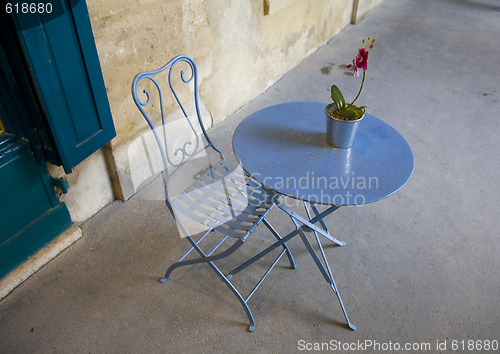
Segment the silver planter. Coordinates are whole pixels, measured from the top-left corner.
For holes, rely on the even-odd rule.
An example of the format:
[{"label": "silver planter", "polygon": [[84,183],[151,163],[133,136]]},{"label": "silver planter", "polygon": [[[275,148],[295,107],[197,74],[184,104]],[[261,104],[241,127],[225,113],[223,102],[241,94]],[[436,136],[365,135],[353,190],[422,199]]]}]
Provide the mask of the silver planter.
[{"label": "silver planter", "polygon": [[326,112],[328,110],[336,106],[334,104],[330,104],[325,107],[326,124],[326,142],[330,145],[334,147],[341,148],[347,148],[352,146],[354,142],[355,136],[359,126],[364,117],[364,114],[360,119],[354,120],[340,120],[330,117]]}]

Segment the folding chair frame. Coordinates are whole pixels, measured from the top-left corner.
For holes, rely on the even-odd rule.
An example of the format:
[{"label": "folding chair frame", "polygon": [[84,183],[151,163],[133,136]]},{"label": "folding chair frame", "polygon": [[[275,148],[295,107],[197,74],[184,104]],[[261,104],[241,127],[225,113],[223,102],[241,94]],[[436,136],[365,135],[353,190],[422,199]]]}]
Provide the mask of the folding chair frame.
[{"label": "folding chair frame", "polygon": [[[160,68],[156,70],[139,73],[134,79],[132,86],[132,95],[135,102],[150,127],[159,146],[164,169],[163,175],[165,190],[165,199],[167,206],[176,220],[178,227],[192,246],[182,258],[168,268],[161,282],[166,282],[174,270],[180,267],[202,263],[207,263],[220,277],[238,299],[246,312],[250,324],[248,329],[252,332],[255,328],[255,321],[248,305],[250,299],[286,252],[291,267],[296,268],[297,266],[289,249],[279,234],[266,219],[267,215],[277,204],[282,197],[267,189],[251,177],[244,175],[239,176],[245,182],[239,183],[227,176],[234,172],[234,168],[226,161],[221,151],[214,146],[205,129],[201,118],[198,100],[198,87],[196,66],[192,59],[183,55],[176,57]],[[181,155],[180,161],[172,161],[168,154],[167,133],[165,129],[165,121],[163,97],[159,83],[155,80],[154,76],[164,71],[168,71],[168,83],[174,98],[188,122],[192,131],[196,133],[193,124],[189,118],[172,84],[172,71],[175,65],[180,62],[185,62],[191,70],[191,76],[187,78],[184,70],[180,71],[181,81],[186,84],[192,83],[194,88],[194,103],[198,124],[207,143],[202,150],[212,149],[219,154],[219,163],[213,165],[213,168],[192,185],[201,186],[206,194],[191,193],[190,197],[196,198],[191,200],[183,192],[180,197],[171,201],[169,195],[169,166],[178,169],[198,153],[188,152],[186,148],[187,144],[175,150],[174,155]],[[283,249],[247,296],[245,297],[239,292],[230,280],[233,274],[225,275],[214,262],[229,256],[244,244],[248,237],[260,223],[264,224],[277,240]],[[158,92],[162,126],[163,130],[159,133],[148,113],[143,109],[150,104],[151,95],[146,88],[142,92],[146,98],[145,103],[138,98],[138,86],[141,80],[149,81]],[[251,198],[255,196],[264,197],[255,208],[251,205],[247,208],[240,210],[240,220],[235,216],[235,222],[224,222],[226,214],[231,214],[232,204],[239,201],[230,198],[246,197]],[[207,227],[207,231],[196,241],[177,217],[180,209],[185,214],[196,219]],[[212,231],[218,231],[222,233],[222,238],[210,251],[204,251],[200,244]],[[224,192],[230,191],[230,195],[224,196],[221,191],[210,187],[210,181],[218,182],[223,181]],[[223,251],[218,253],[219,248],[228,240],[234,240],[233,244]],[[194,249],[200,258],[189,260],[184,260]],[[195,151],[198,147],[199,141],[196,135]],[[210,211],[206,215],[202,215],[205,210]],[[240,229],[238,226],[247,225]]]}]

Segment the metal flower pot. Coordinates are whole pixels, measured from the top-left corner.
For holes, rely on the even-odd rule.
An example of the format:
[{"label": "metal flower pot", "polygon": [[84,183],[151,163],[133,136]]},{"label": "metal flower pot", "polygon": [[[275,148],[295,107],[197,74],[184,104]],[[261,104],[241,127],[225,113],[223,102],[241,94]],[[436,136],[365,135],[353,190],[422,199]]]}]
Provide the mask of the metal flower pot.
[{"label": "metal flower pot", "polygon": [[335,107],[334,102],[325,107],[326,124],[326,142],[330,145],[334,147],[341,148],[347,148],[353,145],[356,133],[360,124],[364,117],[364,114],[360,119],[354,120],[340,120],[330,117],[326,112],[328,110]]}]

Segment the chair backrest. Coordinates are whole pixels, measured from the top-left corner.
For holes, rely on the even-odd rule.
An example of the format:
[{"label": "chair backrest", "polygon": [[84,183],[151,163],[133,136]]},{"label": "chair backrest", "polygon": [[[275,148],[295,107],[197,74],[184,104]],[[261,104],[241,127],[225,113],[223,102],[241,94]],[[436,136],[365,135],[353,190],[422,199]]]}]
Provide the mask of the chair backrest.
[{"label": "chair backrest", "polygon": [[[190,182],[185,178],[186,172],[179,173],[179,170],[190,170],[194,173],[200,172],[200,160],[213,164],[213,154],[218,162],[224,158],[222,152],[213,145],[205,129],[201,114],[198,93],[198,81],[196,65],[192,59],[184,55],[179,55],[158,69],[137,74],[133,81],[132,88],[132,95],[135,102],[151,129],[161,152],[161,158],[163,162],[167,204],[171,204],[169,199],[173,198],[173,193],[183,192],[181,190],[174,192],[176,188],[172,188],[173,176],[177,174],[177,182],[182,182],[187,186]],[[194,159],[198,162],[193,164]],[[165,112],[174,112],[169,114]]]}]

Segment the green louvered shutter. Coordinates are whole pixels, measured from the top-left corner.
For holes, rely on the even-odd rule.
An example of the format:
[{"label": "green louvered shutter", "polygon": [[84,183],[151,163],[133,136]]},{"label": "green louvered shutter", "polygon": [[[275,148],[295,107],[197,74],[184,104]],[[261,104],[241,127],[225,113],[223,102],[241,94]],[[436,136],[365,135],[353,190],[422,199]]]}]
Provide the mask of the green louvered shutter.
[{"label": "green louvered shutter", "polygon": [[[110,111],[86,4],[84,0],[55,0],[37,2],[47,4],[44,13],[22,13],[20,6],[17,13],[12,12],[20,40],[43,110],[55,149],[66,172],[70,173],[76,165],[110,141],[116,135]],[[23,1],[17,1],[20,5]]]}]

